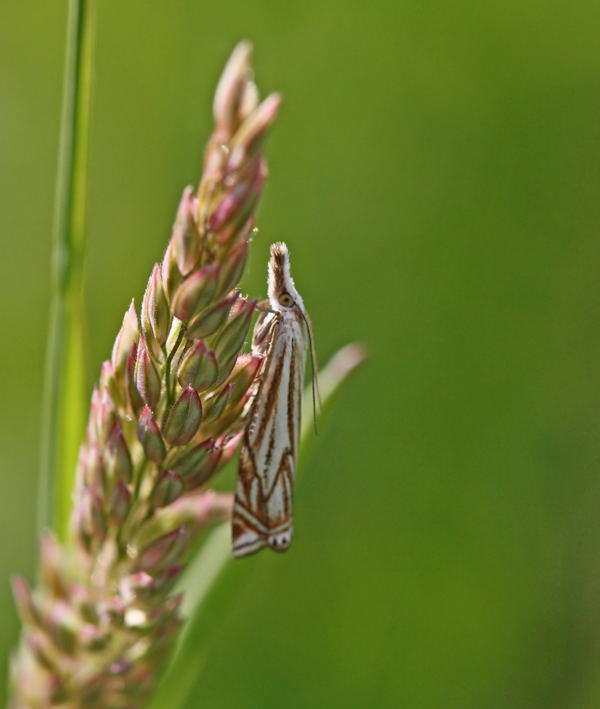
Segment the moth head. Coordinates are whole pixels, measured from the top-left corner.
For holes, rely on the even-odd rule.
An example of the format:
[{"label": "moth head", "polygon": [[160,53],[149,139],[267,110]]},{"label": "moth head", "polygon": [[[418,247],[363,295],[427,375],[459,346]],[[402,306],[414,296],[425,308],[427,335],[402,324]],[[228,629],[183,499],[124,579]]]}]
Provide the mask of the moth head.
[{"label": "moth head", "polygon": [[297,307],[304,312],[304,308],[302,298],[296,289],[290,273],[290,265],[289,254],[286,244],[279,242],[272,245],[270,251],[268,286],[268,293],[271,308],[278,312],[284,312]]}]

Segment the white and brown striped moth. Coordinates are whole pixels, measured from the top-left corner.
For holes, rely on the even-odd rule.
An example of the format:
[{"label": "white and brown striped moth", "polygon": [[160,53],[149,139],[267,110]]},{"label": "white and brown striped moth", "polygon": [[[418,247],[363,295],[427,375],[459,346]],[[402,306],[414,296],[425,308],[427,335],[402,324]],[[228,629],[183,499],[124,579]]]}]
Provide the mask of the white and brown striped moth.
[{"label": "white and brown striped moth", "polygon": [[264,357],[257,379],[257,389],[249,410],[240,456],[232,525],[233,556],[240,557],[253,553],[266,546],[276,551],[284,551],[290,546],[292,535],[292,508],[304,374],[307,351],[311,353],[314,373],[314,352],[311,323],[290,274],[289,254],[285,243],[275,243],[271,247],[268,276],[269,311],[262,314],[255,328],[252,348],[254,354]]}]

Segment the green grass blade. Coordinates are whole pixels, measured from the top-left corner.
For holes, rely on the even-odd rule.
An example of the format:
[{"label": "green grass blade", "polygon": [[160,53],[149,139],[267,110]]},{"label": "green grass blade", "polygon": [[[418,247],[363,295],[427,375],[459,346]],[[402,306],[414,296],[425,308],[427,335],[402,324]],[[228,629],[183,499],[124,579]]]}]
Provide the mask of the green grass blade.
[{"label": "green grass blade", "polygon": [[38,526],[40,530],[51,525],[64,539],[69,517],[74,474],[78,447],[84,427],[86,411],[85,392],[86,383],[84,345],[83,269],[87,184],[87,171],[93,55],[94,0],[71,0],[69,4],[66,51],[53,232],[52,295],[45,374],[45,386],[42,419],[38,504]]},{"label": "green grass blade", "polygon": [[[172,659],[150,705],[150,709],[177,709],[185,704],[201,670],[211,635],[215,632],[242,580],[244,573],[243,563],[231,563],[231,541],[229,524],[223,524],[214,530],[186,571],[178,590],[185,593],[182,611],[184,622]],[[348,376],[365,358],[365,350],[361,345],[351,344],[339,351],[319,374],[319,378],[322,406],[326,406]],[[301,431],[301,445],[304,450],[313,421],[310,417],[304,417]],[[304,397],[303,408],[308,411],[312,392],[306,391]]]}]

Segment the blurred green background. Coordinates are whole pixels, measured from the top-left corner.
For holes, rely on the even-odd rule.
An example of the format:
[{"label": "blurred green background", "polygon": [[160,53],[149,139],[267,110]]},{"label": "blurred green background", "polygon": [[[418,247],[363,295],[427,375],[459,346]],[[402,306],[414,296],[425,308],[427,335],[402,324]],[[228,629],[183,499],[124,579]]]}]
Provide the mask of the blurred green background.
[{"label": "blurred green background", "polygon": [[[600,143],[600,3],[582,0],[459,2],[306,0],[302,3],[105,0],[99,3],[92,135],[87,296],[91,377],[107,355],[129,298],[140,296],[151,265],[161,257],[182,187],[198,178],[202,149],[210,129],[210,102],[217,77],[234,43],[245,36],[254,42],[257,77],[261,91],[282,90],[286,103],[269,144],[270,175],[245,288],[262,297],[268,243],[283,238],[291,248],[296,281],[312,314],[321,361],[352,338],[367,342],[372,359],[340,393],[302,470],[296,496],[296,540],[285,557],[264,553],[245,561],[240,588],[223,615],[207,655],[199,647],[198,682],[188,707],[409,707],[600,707]],[[1,329],[0,660],[3,664],[19,633],[7,584],[10,572],[33,574],[36,546],[34,527],[43,358],[49,299],[49,254],[67,2],[4,0],[0,5],[0,257]]]}]

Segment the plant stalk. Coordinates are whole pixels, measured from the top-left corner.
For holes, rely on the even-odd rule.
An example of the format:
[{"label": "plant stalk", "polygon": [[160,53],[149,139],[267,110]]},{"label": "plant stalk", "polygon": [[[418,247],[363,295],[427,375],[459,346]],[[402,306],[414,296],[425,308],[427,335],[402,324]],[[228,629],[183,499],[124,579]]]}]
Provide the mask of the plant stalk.
[{"label": "plant stalk", "polygon": [[40,455],[38,506],[38,529],[52,527],[64,540],[68,522],[78,448],[84,427],[86,413],[85,396],[86,387],[84,335],[83,272],[85,238],[89,133],[92,80],[94,18],[94,0],[69,0],[66,50],[54,213],[50,319],[46,359]]}]

